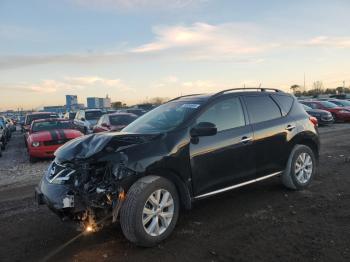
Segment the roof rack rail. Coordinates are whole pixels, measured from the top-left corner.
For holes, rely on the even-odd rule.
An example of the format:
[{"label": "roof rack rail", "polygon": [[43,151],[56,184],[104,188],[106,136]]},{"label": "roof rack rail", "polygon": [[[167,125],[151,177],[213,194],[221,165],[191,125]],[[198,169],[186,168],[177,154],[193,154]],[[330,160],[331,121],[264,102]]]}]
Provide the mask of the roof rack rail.
[{"label": "roof rack rail", "polygon": [[188,95],[185,95],[177,97],[167,101],[168,102],[169,102],[177,100],[181,98],[193,96],[199,95],[203,95],[201,94],[192,94]]},{"label": "roof rack rail", "polygon": [[217,96],[231,91],[238,91],[251,90],[255,90],[263,92],[269,91],[280,92],[284,92],[278,89],[270,88],[253,87],[251,88],[237,88],[227,89],[219,92],[213,95],[213,96]]}]

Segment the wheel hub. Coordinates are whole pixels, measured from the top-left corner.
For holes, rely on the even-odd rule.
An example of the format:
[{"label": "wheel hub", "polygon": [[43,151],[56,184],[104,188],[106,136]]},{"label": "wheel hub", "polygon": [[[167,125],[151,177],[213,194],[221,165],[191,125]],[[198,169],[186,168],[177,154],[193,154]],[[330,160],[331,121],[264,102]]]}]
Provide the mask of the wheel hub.
[{"label": "wheel hub", "polygon": [[313,168],[313,161],[311,157],[308,153],[304,152],[303,151],[298,157],[295,163],[295,176],[299,183],[303,184],[307,183],[310,179],[312,174]]},{"label": "wheel hub", "polygon": [[158,236],[165,232],[170,224],[174,214],[174,201],[171,195],[166,189],[160,189],[153,192],[147,200],[144,206],[142,217],[143,226],[145,230],[149,235],[154,236]]}]

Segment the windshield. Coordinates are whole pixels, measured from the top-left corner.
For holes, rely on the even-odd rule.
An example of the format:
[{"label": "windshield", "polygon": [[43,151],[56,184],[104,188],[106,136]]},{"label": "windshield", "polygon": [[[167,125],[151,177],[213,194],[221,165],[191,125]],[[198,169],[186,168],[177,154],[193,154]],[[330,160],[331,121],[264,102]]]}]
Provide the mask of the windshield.
[{"label": "windshield", "polygon": [[335,101],[330,101],[330,102],[342,107],[349,107],[350,105],[350,101],[342,100],[339,100]]},{"label": "windshield", "polygon": [[74,126],[72,122],[70,121],[42,121],[44,122],[39,122],[33,123],[32,132],[36,132],[52,130],[57,129],[74,129]]},{"label": "windshield", "polygon": [[174,101],[162,105],[156,108],[145,114],[133,122],[121,131],[133,133],[147,134],[152,133],[160,133],[169,131],[177,127],[183,123],[201,104],[197,102],[179,101]]},{"label": "windshield", "polygon": [[319,103],[325,107],[328,108],[334,108],[339,107],[335,104],[327,101],[320,101]]},{"label": "windshield", "polygon": [[109,115],[110,124],[115,126],[122,125],[127,125],[129,124],[137,118],[136,116],[124,115],[111,115],[110,117]]},{"label": "windshield", "polygon": [[312,110],[312,108],[304,104],[302,104],[305,110]]},{"label": "windshield", "polygon": [[86,110],[85,115],[86,120],[95,120],[99,119],[102,115],[102,112],[100,111],[87,111]]},{"label": "windshield", "polygon": [[52,118],[58,118],[58,115],[56,114],[39,114],[35,115],[28,115],[26,119],[26,123],[24,124],[29,125],[31,124],[33,120],[43,119]]}]

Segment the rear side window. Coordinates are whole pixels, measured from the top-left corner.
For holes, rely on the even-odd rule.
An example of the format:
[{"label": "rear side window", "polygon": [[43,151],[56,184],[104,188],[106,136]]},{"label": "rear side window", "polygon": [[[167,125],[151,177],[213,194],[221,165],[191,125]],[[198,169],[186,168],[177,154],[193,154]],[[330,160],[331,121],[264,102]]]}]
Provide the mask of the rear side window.
[{"label": "rear side window", "polygon": [[278,118],[282,116],[279,108],[275,102],[273,101],[271,97],[267,96],[246,96],[245,99],[251,123],[258,123]]},{"label": "rear side window", "polygon": [[277,102],[281,108],[283,116],[287,115],[291,109],[294,100],[291,96],[285,95],[275,94],[271,96],[277,101]]},{"label": "rear side window", "polygon": [[197,120],[197,123],[204,122],[208,122],[212,123],[216,125],[218,131],[221,131],[238,127],[244,126],[245,122],[244,115],[240,101],[238,97],[233,97],[235,98],[231,98],[219,101],[210,106]]}]

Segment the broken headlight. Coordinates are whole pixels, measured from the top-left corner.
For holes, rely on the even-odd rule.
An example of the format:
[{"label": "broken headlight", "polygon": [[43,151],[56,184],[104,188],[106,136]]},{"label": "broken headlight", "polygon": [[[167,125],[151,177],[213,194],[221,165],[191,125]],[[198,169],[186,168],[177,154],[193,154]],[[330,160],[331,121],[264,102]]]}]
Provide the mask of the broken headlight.
[{"label": "broken headlight", "polygon": [[113,170],[113,175],[118,179],[123,179],[121,178],[127,177],[131,175],[135,174],[135,171],[132,170],[128,168],[123,165],[116,165]]},{"label": "broken headlight", "polygon": [[76,171],[76,170],[70,168],[63,165],[56,163],[58,162],[53,161],[49,167],[47,171],[47,173],[46,177],[49,183],[56,184],[63,184],[67,182]]},{"label": "broken headlight", "polygon": [[132,175],[136,172],[128,168],[127,167],[128,161],[128,157],[124,152],[120,152],[120,156],[119,154],[120,159],[119,163],[114,166],[113,169],[113,174],[117,179],[121,179],[128,176]]}]

